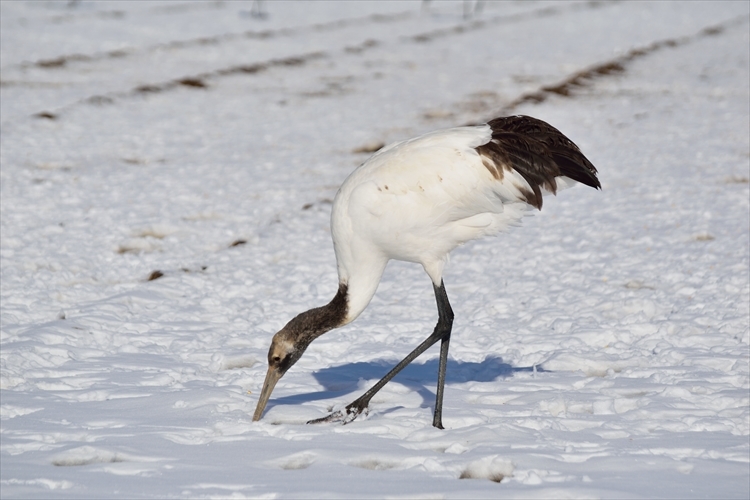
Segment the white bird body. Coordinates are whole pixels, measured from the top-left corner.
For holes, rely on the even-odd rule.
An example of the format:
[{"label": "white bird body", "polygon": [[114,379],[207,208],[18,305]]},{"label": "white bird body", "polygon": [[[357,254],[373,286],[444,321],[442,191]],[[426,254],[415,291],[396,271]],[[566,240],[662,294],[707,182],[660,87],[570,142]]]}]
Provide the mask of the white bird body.
[{"label": "white bird body", "polygon": [[525,200],[522,190],[530,190],[526,180],[515,171],[507,172],[499,180],[483,163],[483,159],[475,148],[491,141],[492,131],[489,125],[482,125],[441,130],[385,147],[354,171],[343,183],[334,200],[331,218],[331,226],[340,282],[348,285],[349,306],[345,323],[353,321],[368,305],[377,287],[388,260],[393,259],[421,264],[435,285],[439,285],[449,253],[458,246],[481,237],[495,235],[518,223],[531,207]]},{"label": "white bird body", "polygon": [[526,116],[495,118],[486,125],[461,127],[434,132],[383,148],[353,172],[342,184],[333,202],[331,227],[339,278],[339,291],[329,304],[303,312],[291,320],[273,338],[268,356],[269,366],[253,419],[259,420],[276,383],[299,359],[311,342],[326,332],[351,322],[367,307],[376,290],[388,261],[392,259],[420,263],[432,280],[438,309],[438,321],[433,333],[362,396],[346,407],[346,414],[339,412],[315,421],[352,420],[367,408],[372,397],[401,370],[439,340],[441,347],[433,425],[442,429],[442,404],[453,313],[441,278],[449,253],[457,246],[484,236],[494,235],[520,222],[530,208],[542,209],[542,192],[553,193],[576,182],[600,188],[595,168],[572,142],[559,131],[545,122]]}]

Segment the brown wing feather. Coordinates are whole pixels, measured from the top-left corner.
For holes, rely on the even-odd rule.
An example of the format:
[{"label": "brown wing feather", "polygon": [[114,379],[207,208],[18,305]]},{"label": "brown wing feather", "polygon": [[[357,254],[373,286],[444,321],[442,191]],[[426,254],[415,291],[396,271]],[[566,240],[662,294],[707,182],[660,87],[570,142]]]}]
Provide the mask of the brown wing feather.
[{"label": "brown wing feather", "polygon": [[532,192],[525,193],[528,203],[540,209],[542,205],[542,188],[554,193],[556,189],[555,177],[564,176],[592,187],[600,189],[600,183],[596,175],[597,171],[593,164],[584,156],[576,145],[556,128],[543,121],[527,116],[499,117],[488,122],[492,130],[492,138],[490,142],[476,148],[478,153],[494,162],[497,169],[506,169],[511,168],[523,176],[531,188]]}]

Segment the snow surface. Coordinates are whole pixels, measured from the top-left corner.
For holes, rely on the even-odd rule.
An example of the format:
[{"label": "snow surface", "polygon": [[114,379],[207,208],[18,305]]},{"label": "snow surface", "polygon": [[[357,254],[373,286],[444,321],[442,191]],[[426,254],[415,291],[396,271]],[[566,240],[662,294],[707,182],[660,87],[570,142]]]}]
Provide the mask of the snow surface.
[{"label": "snow surface", "polygon": [[[4,2],[0,3],[0,272],[0,497],[5,498],[531,498],[749,498],[750,494],[750,2],[487,2],[479,15],[463,17],[464,2],[265,2],[266,19],[251,17],[252,2]],[[529,114],[548,121],[575,140],[600,171],[602,192],[580,186],[545,200],[544,210],[510,233],[457,248],[444,278],[456,317],[449,359],[442,431],[431,428],[438,349],[427,352],[373,398],[370,414],[346,426],[303,424],[353,400],[430,333],[437,315],[429,279],[417,265],[391,262],[372,304],[355,323],[321,337],[278,384],[262,422],[251,422],[271,336],[293,315],[330,300],[338,287],[328,221],[336,186],[368,155],[354,152],[440,128],[479,122],[507,113]]]}]

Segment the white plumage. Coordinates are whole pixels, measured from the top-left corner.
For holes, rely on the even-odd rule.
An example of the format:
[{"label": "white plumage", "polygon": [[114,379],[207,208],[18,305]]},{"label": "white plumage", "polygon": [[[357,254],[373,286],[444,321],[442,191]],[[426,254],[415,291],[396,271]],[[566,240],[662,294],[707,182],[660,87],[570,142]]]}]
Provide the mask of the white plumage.
[{"label": "white plumage", "polygon": [[375,386],[348,407],[345,415],[340,412],[320,420],[351,420],[366,408],[371,397],[400,370],[435,342],[442,340],[437,398],[433,425],[441,428],[442,395],[453,314],[442,281],[443,270],[450,252],[457,246],[477,238],[494,235],[518,223],[529,209],[542,207],[542,193],[552,193],[577,181],[598,188],[595,168],[572,142],[555,128],[535,118],[517,116],[496,119],[484,125],[462,127],[434,132],[383,148],[357,169],[344,181],[334,200],[331,219],[332,236],[338,265],[339,291],[330,304],[298,315],[274,336],[269,353],[269,368],[254,419],[259,419],[277,381],[300,357],[310,343],[325,332],[353,321],[367,306],[375,292],[388,260],[393,259],[420,263],[432,280],[438,306],[439,320],[434,332]]},{"label": "white plumage", "polygon": [[389,259],[420,263],[435,284],[439,286],[448,254],[457,246],[479,237],[494,235],[518,223],[530,206],[525,201],[521,190],[528,184],[516,171],[505,176],[502,182],[498,182],[484,165],[475,148],[490,141],[492,128],[488,125],[441,130],[385,147],[352,173],[343,183],[334,200],[331,221],[331,226],[340,282],[348,283],[349,305],[346,323],[354,320],[366,307],[373,295]]}]

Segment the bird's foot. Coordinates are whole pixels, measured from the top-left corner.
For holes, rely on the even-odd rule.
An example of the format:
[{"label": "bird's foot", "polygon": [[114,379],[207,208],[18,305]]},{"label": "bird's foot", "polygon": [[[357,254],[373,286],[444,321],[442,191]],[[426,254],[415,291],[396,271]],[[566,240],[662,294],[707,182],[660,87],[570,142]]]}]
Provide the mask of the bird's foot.
[{"label": "bird's foot", "polygon": [[343,415],[342,411],[336,411],[325,417],[314,419],[307,421],[307,424],[314,424],[334,422],[338,422],[343,420]]},{"label": "bird's foot", "polygon": [[359,415],[363,413],[367,414],[369,410],[367,404],[359,403],[356,401],[347,406],[342,410],[335,411],[328,416],[308,421],[307,424],[313,424],[335,422],[340,422],[345,425],[355,420]]},{"label": "bird's foot", "polygon": [[355,403],[350,404],[346,408],[346,414],[343,419],[343,424],[345,425],[355,420],[359,415],[363,413],[366,415],[370,412],[367,404],[361,405]]}]

